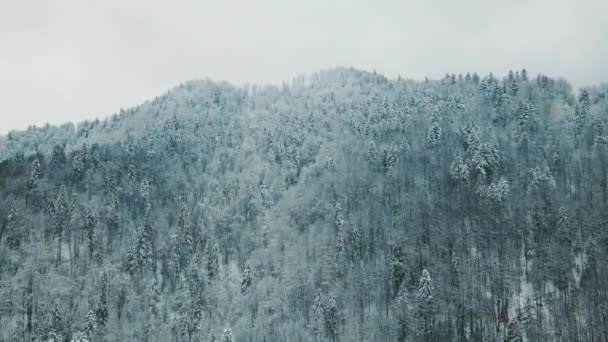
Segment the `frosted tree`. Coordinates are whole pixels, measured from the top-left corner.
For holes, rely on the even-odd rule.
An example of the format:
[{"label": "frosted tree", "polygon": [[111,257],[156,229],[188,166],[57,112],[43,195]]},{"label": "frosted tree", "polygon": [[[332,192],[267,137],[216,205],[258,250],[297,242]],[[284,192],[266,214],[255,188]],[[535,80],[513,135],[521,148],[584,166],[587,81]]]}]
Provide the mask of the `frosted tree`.
[{"label": "frosted tree", "polygon": [[55,166],[56,167],[61,167],[65,165],[66,163],[66,159],[64,146],[60,145],[54,145],[52,153],[51,164]]},{"label": "frosted tree", "polygon": [[427,141],[431,149],[435,148],[440,142],[442,140],[443,134],[442,129],[439,124],[439,120],[438,113],[434,113],[432,116],[429,130],[427,134]]},{"label": "frosted tree", "polygon": [[526,299],[522,308],[519,315],[519,321],[524,329],[524,330],[529,328],[532,324],[536,318],[535,315],[535,310],[536,312],[534,305],[532,301],[529,297],[526,297]]},{"label": "frosted tree", "polygon": [[63,338],[61,334],[55,332],[55,330],[52,330],[48,332],[45,340],[43,341],[48,342],[62,342],[63,340]]},{"label": "frosted tree", "polygon": [[470,177],[469,172],[468,166],[463,160],[461,155],[457,154],[450,166],[450,177],[455,180],[461,183],[467,183]]},{"label": "frosted tree", "polygon": [[322,323],[324,319],[324,302],[325,300],[321,289],[318,289],[316,297],[314,298],[312,310],[313,311],[314,323],[315,323],[314,328],[316,335],[317,340],[319,340],[322,329]]},{"label": "frosted tree", "polygon": [[336,159],[336,154],[335,150],[332,150],[329,155],[325,157],[324,162],[324,167],[327,171],[331,173],[335,173],[336,171],[336,164],[335,157]]},{"label": "frosted tree", "polygon": [[553,176],[548,167],[542,169],[537,167],[529,170],[530,175],[529,188],[528,186],[529,191],[540,190],[545,189],[556,189],[557,184]]},{"label": "frosted tree", "polygon": [[72,164],[72,168],[75,175],[75,179],[77,180],[81,180],[82,179],[84,175],[85,169],[84,155],[81,153],[76,153],[73,158]]},{"label": "frosted tree", "polygon": [[325,325],[326,333],[328,337],[331,341],[335,341],[338,339],[339,327],[339,320],[340,322],[339,313],[339,309],[337,304],[336,299],[333,295],[329,295],[326,299],[326,301],[323,306],[324,310],[323,310],[325,321]]},{"label": "frosted tree", "polygon": [[134,182],[136,180],[137,174],[136,155],[136,151],[134,143],[130,143],[127,148],[128,157],[127,158],[127,163],[126,167],[127,177],[130,182]]},{"label": "frosted tree", "polygon": [[481,156],[485,161],[486,169],[486,173],[490,176],[495,173],[498,169],[500,163],[500,159],[497,147],[495,143],[488,143],[490,144],[485,143],[480,146],[480,152]]},{"label": "frosted tree", "polygon": [[419,332],[423,340],[428,341],[432,340],[433,329],[434,303],[433,292],[434,294],[434,286],[429,272],[425,269],[423,269],[419,282],[416,298],[417,304],[417,311],[419,323]]},{"label": "frosted tree", "polygon": [[193,253],[193,235],[191,221],[191,216],[186,201],[182,200],[179,211],[178,218],[178,225],[180,229],[181,235],[180,262],[182,268],[185,268],[189,263]]},{"label": "frosted tree", "polygon": [[38,182],[42,176],[42,169],[39,161],[38,158],[35,158],[31,165],[30,178],[33,185],[35,186],[39,183]]},{"label": "frosted tree", "polygon": [[514,320],[510,321],[507,327],[507,334],[505,338],[505,342],[521,342],[522,340],[522,335],[520,330],[519,325],[517,320]]},{"label": "frosted tree", "polygon": [[206,266],[208,275],[210,280],[216,279],[219,275],[219,254],[217,245],[213,238],[209,237],[207,242],[206,251]]},{"label": "frosted tree", "polygon": [[566,208],[562,206],[558,211],[557,230],[556,232],[560,240],[566,243],[570,243],[573,237],[573,233],[571,227],[570,219]]},{"label": "frosted tree", "polygon": [[517,109],[515,113],[515,117],[516,125],[515,136],[521,141],[528,139],[528,132],[533,113],[533,108],[531,104],[527,101],[522,99],[519,103]]},{"label": "frosted tree", "polygon": [[161,299],[161,294],[159,286],[158,281],[154,280],[147,289],[146,298],[148,310],[153,317],[159,317],[159,306]]},{"label": "frosted tree", "polygon": [[343,230],[344,222],[344,218],[342,212],[342,207],[340,203],[336,201],[335,208],[335,223],[337,231],[336,241],[335,248],[335,269],[337,277],[342,277],[346,270],[346,248],[344,240]]},{"label": "frosted tree", "polygon": [[137,255],[139,263],[139,266],[142,272],[146,269],[153,269],[153,255],[154,251],[153,232],[152,228],[150,224],[144,224],[139,230],[138,236],[137,251]]},{"label": "frosted tree", "polygon": [[351,249],[350,247],[351,252],[355,258],[360,258],[362,257],[361,244],[361,235],[358,228],[354,227],[352,232],[350,236],[350,241]]},{"label": "frosted tree", "polygon": [[91,155],[90,158],[93,168],[97,168],[100,167],[102,162],[99,153],[99,144],[96,143],[92,145],[90,152]]},{"label": "frosted tree", "polygon": [[408,292],[406,282],[402,280],[395,302],[395,312],[397,316],[397,340],[401,342],[406,341],[408,337],[410,330],[410,319],[408,307]]},{"label": "frosted tree", "polygon": [[377,166],[378,156],[378,149],[375,142],[371,140],[368,145],[368,152],[367,156],[368,160],[373,166]]},{"label": "frosted tree", "polygon": [[70,342],[89,342],[89,340],[87,336],[84,332],[80,332],[80,331],[74,334],[70,340]]},{"label": "frosted tree", "polygon": [[89,257],[92,258],[95,250],[96,241],[95,240],[95,234],[96,218],[91,209],[88,207],[84,213],[83,222],[83,229],[86,233],[88,241]]},{"label": "frosted tree", "polygon": [[250,286],[252,285],[253,277],[251,272],[251,268],[248,264],[243,271],[242,273],[241,290],[241,294],[246,295],[248,291]]},{"label": "frosted tree", "polygon": [[480,132],[478,127],[472,122],[468,122],[462,130],[462,134],[464,138],[464,147],[466,152],[469,157],[473,155],[478,149],[480,144]]},{"label": "frosted tree", "polygon": [[93,310],[89,310],[86,316],[84,324],[84,332],[88,337],[92,337],[95,332],[97,328],[97,319],[95,314]]},{"label": "frosted tree", "polygon": [[231,342],[235,341],[233,339],[232,331],[229,327],[225,327],[223,331],[222,336],[221,342]]},{"label": "frosted tree", "polygon": [[578,98],[578,102],[580,105],[580,110],[585,113],[589,111],[590,107],[590,98],[589,91],[586,89],[582,89],[579,94]]},{"label": "frosted tree", "polygon": [[107,297],[108,285],[108,276],[106,272],[104,272],[101,277],[100,286],[100,295],[99,300],[96,311],[96,327],[103,329],[106,325],[108,321],[108,301]]}]

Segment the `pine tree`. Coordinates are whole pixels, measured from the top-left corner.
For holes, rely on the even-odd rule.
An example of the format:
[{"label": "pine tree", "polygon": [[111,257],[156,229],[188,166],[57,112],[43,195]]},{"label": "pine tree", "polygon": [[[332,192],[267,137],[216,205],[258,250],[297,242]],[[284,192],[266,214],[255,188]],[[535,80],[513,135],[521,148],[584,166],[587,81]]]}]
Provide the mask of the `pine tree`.
[{"label": "pine tree", "polygon": [[91,155],[90,159],[92,163],[93,167],[95,169],[101,166],[101,159],[99,153],[99,146],[96,142],[95,144],[93,144],[91,149],[90,151]]},{"label": "pine tree", "polygon": [[535,319],[535,310],[534,305],[529,297],[527,297],[521,310],[519,317],[519,323],[520,321],[522,327],[526,330],[530,327]]},{"label": "pine tree", "polygon": [[207,265],[207,272],[210,280],[216,279],[219,275],[219,262],[218,249],[217,245],[214,240],[210,237],[207,242],[206,251]]},{"label": "pine tree", "polygon": [[558,212],[557,231],[557,235],[560,240],[565,243],[570,243],[573,237],[573,233],[571,229],[570,220],[566,208],[562,206],[559,208]]},{"label": "pine tree", "polygon": [[574,141],[575,147],[579,147],[582,143],[583,139],[584,128],[586,120],[586,111],[582,110],[580,105],[576,104],[574,111],[574,118],[573,127]]},{"label": "pine tree", "polygon": [[335,150],[332,150],[329,155],[325,157],[324,162],[324,168],[330,173],[335,173],[336,171],[336,164],[335,157],[336,159],[336,154]]},{"label": "pine tree", "polygon": [[406,282],[402,281],[396,298],[395,305],[395,311],[397,318],[397,339],[401,342],[406,341],[409,334],[410,326],[410,320],[408,306],[408,300],[407,296],[408,294]]},{"label": "pine tree", "polygon": [[86,233],[88,241],[89,255],[92,259],[95,248],[95,238],[94,233],[95,235],[96,218],[91,209],[87,208],[84,214],[83,221],[83,229]]},{"label": "pine tree", "polygon": [[468,166],[463,160],[460,154],[457,154],[450,166],[450,177],[456,181],[464,183],[468,182],[470,176]]},{"label": "pine tree", "polygon": [[225,327],[222,336],[222,342],[233,342],[232,330],[228,327]]},{"label": "pine tree", "polygon": [[350,244],[351,242],[351,248],[350,248],[354,257],[362,258],[361,251],[361,236],[358,228],[354,227],[352,232],[351,235]]},{"label": "pine tree", "polygon": [[241,289],[241,294],[246,295],[248,290],[252,283],[253,279],[251,272],[251,269],[249,265],[247,265],[244,270],[242,274]]},{"label": "pine tree", "polygon": [[107,299],[108,281],[108,276],[106,272],[103,272],[101,279],[100,288],[100,297],[97,308],[96,313],[96,326],[99,328],[104,328],[108,321],[108,303]]},{"label": "pine tree", "polygon": [[368,145],[368,161],[374,166],[378,165],[377,164],[378,156],[378,150],[376,144],[373,140],[371,140]]},{"label": "pine tree", "polygon": [[323,306],[324,307],[325,327],[327,335],[331,341],[335,341],[338,339],[339,319],[339,309],[337,305],[336,299],[332,294],[326,298],[326,301]]},{"label": "pine tree", "polygon": [[97,319],[95,314],[93,310],[89,310],[85,319],[84,326],[84,331],[88,337],[92,337],[97,328]]},{"label": "pine tree", "polygon": [[423,269],[419,282],[417,296],[416,295],[419,324],[419,332],[421,335],[423,340],[428,341],[432,340],[433,328],[434,300],[433,296],[434,290],[434,286],[429,273],[426,269]]},{"label": "pine tree", "polygon": [[335,269],[337,277],[341,277],[344,275],[346,267],[346,252],[343,233],[344,219],[342,212],[342,207],[340,203],[336,201],[335,205],[335,209],[334,220],[337,232],[335,250]]},{"label": "pine tree", "polygon": [[431,119],[431,125],[427,135],[427,140],[429,145],[431,149],[433,149],[439,144],[442,139],[443,133],[442,134],[442,129],[439,124],[439,120],[438,115],[437,113],[434,113]]},{"label": "pine tree", "polygon": [[152,228],[150,224],[144,224],[138,231],[136,255],[140,271],[143,275],[144,270],[153,269],[153,232]]},{"label": "pine tree", "polygon": [[128,154],[127,165],[126,170],[127,168],[127,177],[130,182],[134,182],[137,176],[136,156],[135,151],[135,146],[133,143],[129,144],[127,150]]},{"label": "pine tree", "polygon": [[159,311],[158,305],[160,302],[160,295],[161,297],[160,289],[158,285],[158,281],[154,280],[148,288],[146,295],[148,310],[152,315],[154,317],[158,317]]},{"label": "pine tree", "polygon": [[324,319],[324,302],[325,300],[321,289],[318,289],[317,294],[313,302],[313,306],[312,308],[313,312],[314,322],[315,323],[314,328],[316,335],[316,339],[319,340],[322,328],[321,325]]},{"label": "pine tree", "polygon": [[533,113],[533,109],[531,104],[527,101],[522,99],[519,103],[515,115],[516,125],[515,136],[521,140],[527,138],[531,120]]},{"label": "pine tree", "polygon": [[470,157],[479,149],[480,141],[480,132],[478,127],[472,122],[468,122],[462,130],[462,132],[464,139],[464,148],[468,157]]},{"label": "pine tree", "polygon": [[61,334],[56,332],[55,330],[51,329],[47,334],[45,342],[62,342],[63,340],[63,338]]},{"label": "pine tree", "polygon": [[38,182],[42,176],[42,171],[40,163],[38,159],[39,158],[35,158],[31,165],[30,178],[33,185],[35,186],[39,183]]},{"label": "pine tree", "polygon": [[589,93],[586,89],[582,89],[579,94],[578,101],[580,105],[580,109],[583,113],[587,113],[589,111],[590,107],[590,98]]},{"label": "pine tree", "polygon": [[52,165],[55,165],[55,167],[61,167],[65,166],[66,162],[66,158],[64,148],[62,145],[55,145],[53,148],[51,162]]},{"label": "pine tree", "polygon": [[72,163],[72,168],[75,175],[75,179],[78,181],[82,179],[84,175],[85,170],[84,159],[84,155],[80,153],[76,153],[74,156]]},{"label": "pine tree", "polygon": [[127,254],[125,260],[124,267],[125,271],[130,272],[128,273],[133,274],[137,271],[139,262],[137,254],[137,237],[134,233],[129,240]]},{"label": "pine tree", "polygon": [[191,223],[190,214],[185,201],[183,201],[180,206],[178,218],[178,226],[180,227],[181,235],[181,244],[180,255],[181,265],[184,269],[189,263],[193,253],[193,236]]},{"label": "pine tree", "polygon": [[80,331],[74,334],[70,340],[70,342],[89,342],[89,340],[84,332],[80,332]]},{"label": "pine tree", "polygon": [[507,327],[507,335],[505,339],[505,342],[521,342],[522,340],[522,334],[521,334],[517,320],[513,320],[511,321],[510,321]]},{"label": "pine tree", "polygon": [[55,302],[53,307],[52,316],[52,323],[53,331],[58,333],[56,334],[62,334],[64,330],[64,325],[63,314],[58,302]]}]

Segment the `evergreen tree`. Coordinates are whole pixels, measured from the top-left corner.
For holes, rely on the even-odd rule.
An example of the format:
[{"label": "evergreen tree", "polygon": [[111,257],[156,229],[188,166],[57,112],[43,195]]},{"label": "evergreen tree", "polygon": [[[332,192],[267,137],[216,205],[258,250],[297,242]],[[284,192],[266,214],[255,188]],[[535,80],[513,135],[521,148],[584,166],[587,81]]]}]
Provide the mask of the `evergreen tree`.
[{"label": "evergreen tree", "polygon": [[91,209],[87,208],[84,214],[83,221],[83,229],[86,233],[88,241],[89,255],[91,259],[95,250],[96,241],[95,240],[95,234],[96,218]]},{"label": "evergreen tree", "polygon": [[408,306],[408,294],[406,282],[402,282],[396,297],[395,306],[395,310],[397,317],[397,340],[402,342],[407,340],[410,330],[410,320]]},{"label": "evergreen tree", "polygon": [[462,183],[467,183],[469,179],[469,173],[468,166],[463,160],[460,154],[457,154],[450,166],[450,176],[455,180]]},{"label": "evergreen tree", "polygon": [[89,339],[88,339],[86,334],[82,332],[79,331],[74,334],[70,340],[70,342],[89,342]]},{"label": "evergreen tree", "polygon": [[520,321],[522,327],[526,330],[530,327],[536,318],[535,315],[535,309],[534,305],[529,297],[527,297],[521,310],[519,317],[519,323]]},{"label": "evergreen tree", "polygon": [[429,273],[426,269],[423,269],[422,274],[419,281],[417,294],[416,298],[417,302],[417,310],[419,322],[419,333],[421,334],[421,338],[426,341],[430,341],[433,339],[434,301],[433,295],[434,291],[434,286]]},{"label": "evergreen tree", "polygon": [[213,239],[213,238],[209,237],[207,242],[206,253],[206,257],[207,261],[206,266],[208,275],[210,280],[216,279],[219,275],[219,261],[218,250],[217,245]]},{"label": "evergreen tree", "polygon": [[73,158],[72,165],[72,167],[75,177],[76,180],[79,181],[84,177],[85,167],[84,154],[78,153],[76,153]]},{"label": "evergreen tree", "polygon": [[225,327],[222,336],[222,342],[233,342],[232,330],[228,327]]},{"label": "evergreen tree", "polygon": [[429,145],[431,149],[435,148],[439,143],[441,140],[443,135],[442,130],[442,129],[439,124],[439,120],[438,115],[437,113],[434,113],[431,119],[431,125],[427,135],[427,140]]},{"label": "evergreen tree", "polygon": [[321,332],[321,325],[323,321],[325,316],[324,311],[324,302],[325,300],[321,289],[318,289],[317,294],[313,302],[313,306],[312,308],[314,320],[314,328],[316,335],[316,339],[319,340]]},{"label": "evergreen tree", "polygon": [[38,182],[43,175],[42,173],[42,169],[39,161],[38,158],[35,158],[31,165],[30,178],[33,185],[35,186],[39,183]]},{"label": "evergreen tree", "polygon": [[520,331],[518,322],[515,320],[513,320],[509,322],[507,329],[507,334],[505,338],[505,342],[521,342],[522,340],[522,336]]},{"label": "evergreen tree", "polygon": [[251,269],[249,265],[247,265],[243,271],[242,275],[241,288],[241,294],[246,295],[249,288],[252,284],[253,278],[251,273]]},{"label": "evergreen tree", "polygon": [[104,271],[101,277],[100,288],[100,298],[97,306],[96,313],[96,328],[104,328],[108,321],[108,302],[107,298],[108,284],[108,275]]},{"label": "evergreen tree", "polygon": [[325,327],[328,338],[332,341],[337,341],[338,337],[339,329],[339,320],[340,322],[339,313],[339,309],[337,305],[336,299],[332,294],[326,298],[326,301],[323,306],[323,312],[325,320]]},{"label": "evergreen tree", "polygon": [[84,324],[84,328],[83,332],[89,337],[92,337],[95,332],[97,328],[97,318],[93,310],[89,310],[86,316]]}]

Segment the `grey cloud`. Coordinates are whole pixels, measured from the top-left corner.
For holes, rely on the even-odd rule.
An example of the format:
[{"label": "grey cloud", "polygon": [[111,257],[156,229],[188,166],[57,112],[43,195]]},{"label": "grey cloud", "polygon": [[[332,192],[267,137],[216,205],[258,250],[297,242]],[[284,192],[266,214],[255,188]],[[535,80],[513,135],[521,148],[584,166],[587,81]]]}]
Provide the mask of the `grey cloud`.
[{"label": "grey cloud", "polygon": [[574,1],[557,0],[515,1],[329,1],[314,0],[294,2],[278,1],[117,1],[91,2],[66,0],[54,2],[21,1],[3,5],[0,14],[0,96],[0,134],[12,129],[24,129],[30,124],[59,123],[105,116],[159,94],[177,83],[194,78],[208,77],[240,84],[250,82],[279,83],[298,75],[336,66],[352,66],[365,69],[374,69],[391,77],[401,75],[409,78],[440,77],[447,72],[463,73],[469,71],[485,73],[505,74],[507,70],[525,67],[531,72],[566,78],[576,86],[596,84],[607,80],[608,45],[605,41],[608,25],[603,17],[608,11],[608,2],[602,0]]}]

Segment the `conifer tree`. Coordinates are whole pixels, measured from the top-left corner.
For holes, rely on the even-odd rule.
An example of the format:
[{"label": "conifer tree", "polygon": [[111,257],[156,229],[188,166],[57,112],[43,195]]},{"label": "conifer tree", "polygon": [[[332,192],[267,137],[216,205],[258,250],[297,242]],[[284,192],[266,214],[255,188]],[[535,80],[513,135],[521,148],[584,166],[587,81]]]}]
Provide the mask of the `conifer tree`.
[{"label": "conifer tree", "polygon": [[40,163],[38,159],[39,158],[35,158],[31,166],[30,177],[31,181],[34,186],[37,186],[38,182],[42,176],[42,171]]},{"label": "conifer tree", "polygon": [[108,302],[107,298],[108,284],[108,276],[106,272],[103,272],[100,283],[100,295],[99,300],[96,311],[96,328],[104,328],[108,321]]},{"label": "conifer tree", "polygon": [[421,334],[421,338],[425,341],[431,341],[433,338],[433,330],[434,300],[433,296],[434,290],[434,286],[429,273],[426,269],[423,269],[422,274],[419,281],[417,295],[416,294],[417,306],[417,310],[419,322],[419,333]]},{"label": "conifer tree", "polygon": [[325,327],[328,338],[332,341],[337,341],[338,337],[339,329],[339,320],[340,322],[339,313],[339,309],[337,304],[336,299],[332,294],[326,298],[326,301],[323,306],[324,308]]},{"label": "conifer tree", "polygon": [[225,327],[222,336],[222,342],[233,342],[232,330],[228,327]]},{"label": "conifer tree", "polygon": [[213,238],[209,237],[207,242],[206,253],[206,260],[207,258],[206,266],[209,279],[213,280],[219,277],[219,263],[218,248]]},{"label": "conifer tree", "polygon": [[251,268],[248,264],[243,271],[242,275],[241,288],[241,294],[246,295],[250,286],[251,286],[253,279],[251,272]]}]

